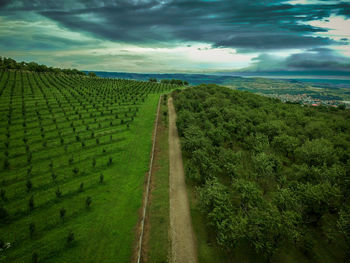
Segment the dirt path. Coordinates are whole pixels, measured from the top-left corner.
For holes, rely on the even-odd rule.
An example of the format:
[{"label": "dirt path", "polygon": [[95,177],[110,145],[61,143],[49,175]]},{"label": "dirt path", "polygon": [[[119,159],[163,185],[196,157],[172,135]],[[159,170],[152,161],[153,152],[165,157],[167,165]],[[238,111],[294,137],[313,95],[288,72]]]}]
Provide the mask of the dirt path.
[{"label": "dirt path", "polygon": [[169,98],[168,102],[169,126],[169,150],[170,172],[169,185],[170,183],[170,228],[171,250],[171,262],[175,263],[194,263],[198,262],[196,249],[195,238],[192,227],[189,203],[186,190],[185,179],[180,143],[176,126],[176,113],[174,107],[172,98]]}]

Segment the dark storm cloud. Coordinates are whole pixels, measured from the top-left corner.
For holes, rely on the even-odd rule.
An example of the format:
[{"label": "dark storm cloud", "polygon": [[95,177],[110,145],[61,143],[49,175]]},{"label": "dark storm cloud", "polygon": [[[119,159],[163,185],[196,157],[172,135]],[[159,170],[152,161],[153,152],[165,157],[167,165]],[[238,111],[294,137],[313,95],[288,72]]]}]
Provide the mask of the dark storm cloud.
[{"label": "dark storm cloud", "polygon": [[276,70],[281,71],[285,70],[294,71],[308,71],[312,70],[325,71],[346,71],[350,72],[350,58],[344,57],[338,54],[334,51],[330,49],[324,48],[313,48],[305,52],[291,55],[284,59],[276,57],[266,54],[262,54],[253,60],[254,64],[247,70],[256,71],[272,71]]},{"label": "dark storm cloud", "polygon": [[302,24],[308,21],[328,18],[332,14],[350,17],[350,5],[341,1],[337,4],[325,4],[291,5],[285,1],[271,0],[256,1],[236,0],[198,0],[182,1],[162,0],[134,1],[130,0],[116,1],[108,0],[102,1],[92,0],[70,1],[35,0],[29,1],[2,1],[0,3],[0,14],[10,17],[19,15],[19,13],[31,11],[51,19],[72,30],[87,32],[101,39],[130,43],[167,43],[171,42],[196,41],[205,42],[217,47],[230,47],[248,50],[260,50],[315,47],[334,44],[335,40],[325,37],[313,37],[313,33],[328,31],[325,29]]}]

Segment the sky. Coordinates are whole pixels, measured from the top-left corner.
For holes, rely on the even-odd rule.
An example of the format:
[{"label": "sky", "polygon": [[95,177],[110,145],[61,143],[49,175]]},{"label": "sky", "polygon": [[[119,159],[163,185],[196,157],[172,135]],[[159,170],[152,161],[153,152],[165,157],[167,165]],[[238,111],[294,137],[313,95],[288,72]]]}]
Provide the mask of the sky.
[{"label": "sky", "polygon": [[350,73],[350,0],[339,1],[325,0],[144,0],[82,0],[78,1],[66,0],[0,0],[0,56],[10,57],[20,61],[33,61],[50,66],[84,70],[149,73],[199,73],[249,71],[258,72],[281,71],[344,71]]}]

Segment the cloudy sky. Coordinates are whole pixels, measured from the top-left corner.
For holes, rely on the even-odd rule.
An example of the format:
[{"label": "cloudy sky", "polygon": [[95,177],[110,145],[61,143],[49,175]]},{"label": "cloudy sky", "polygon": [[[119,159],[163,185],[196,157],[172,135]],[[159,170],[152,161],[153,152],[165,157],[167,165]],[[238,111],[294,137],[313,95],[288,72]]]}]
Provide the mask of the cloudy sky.
[{"label": "cloudy sky", "polygon": [[147,0],[82,0],[78,1],[66,0],[0,0],[0,56],[12,57],[17,60],[32,61],[52,66],[90,70],[130,72],[202,72],[247,70],[252,71],[297,70],[350,71],[350,0],[337,1],[327,0]]}]

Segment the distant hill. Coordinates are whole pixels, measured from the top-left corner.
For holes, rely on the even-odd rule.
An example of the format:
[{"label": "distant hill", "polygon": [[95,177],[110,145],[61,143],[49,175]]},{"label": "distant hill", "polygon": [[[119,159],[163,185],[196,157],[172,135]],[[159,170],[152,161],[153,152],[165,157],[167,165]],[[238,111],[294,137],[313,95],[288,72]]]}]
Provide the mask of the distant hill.
[{"label": "distant hill", "polygon": [[217,75],[195,74],[150,74],[132,73],[112,72],[108,72],[94,71],[98,77],[112,78],[131,79],[145,81],[149,80],[151,78],[155,78],[159,80],[166,79],[180,79],[188,82],[193,85],[196,85],[206,83],[224,84],[228,82],[233,79],[242,79],[241,77],[225,76]]}]

